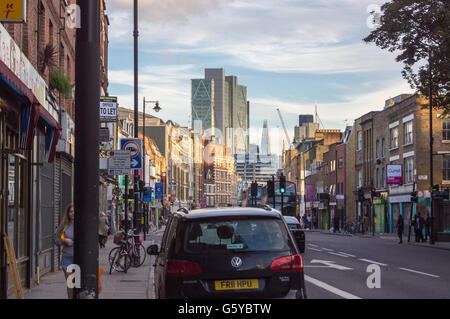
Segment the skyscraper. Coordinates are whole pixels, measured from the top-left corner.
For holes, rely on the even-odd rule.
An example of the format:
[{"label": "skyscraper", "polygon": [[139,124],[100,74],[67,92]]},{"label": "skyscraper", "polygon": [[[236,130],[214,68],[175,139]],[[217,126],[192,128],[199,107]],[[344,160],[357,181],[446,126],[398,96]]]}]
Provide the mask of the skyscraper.
[{"label": "skyscraper", "polygon": [[268,121],[266,120],[264,120],[263,124],[263,128],[261,142],[261,154],[268,155],[272,154],[271,153],[270,143],[270,139],[268,125]]},{"label": "skyscraper", "polygon": [[225,146],[232,154],[248,152],[249,106],[247,99],[247,87],[239,84],[236,76],[225,76],[225,70],[222,68],[206,69],[204,74],[205,79],[196,79],[192,80],[192,125],[195,130],[195,121],[201,121],[203,129],[215,128],[215,142]]}]

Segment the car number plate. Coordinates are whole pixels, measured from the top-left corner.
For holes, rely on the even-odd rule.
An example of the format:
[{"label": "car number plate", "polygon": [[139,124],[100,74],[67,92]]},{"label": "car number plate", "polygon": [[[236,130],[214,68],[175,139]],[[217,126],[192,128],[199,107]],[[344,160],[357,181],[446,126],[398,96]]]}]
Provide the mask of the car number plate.
[{"label": "car number plate", "polygon": [[240,279],[236,280],[219,280],[215,281],[215,290],[233,290],[252,289],[258,289],[259,287],[259,283],[257,279]]}]

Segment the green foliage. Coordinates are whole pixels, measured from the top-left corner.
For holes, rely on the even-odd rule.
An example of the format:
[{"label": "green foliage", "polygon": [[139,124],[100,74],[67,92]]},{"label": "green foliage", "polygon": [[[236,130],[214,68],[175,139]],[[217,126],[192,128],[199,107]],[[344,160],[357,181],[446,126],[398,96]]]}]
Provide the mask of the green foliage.
[{"label": "green foliage", "polygon": [[362,40],[368,43],[372,42],[381,48],[393,52],[400,52],[395,61],[404,62],[403,76],[417,93],[428,96],[430,83],[430,63],[431,65],[431,79],[433,94],[433,106],[444,110],[445,115],[450,113],[450,20],[450,4],[448,0],[392,0],[382,5],[381,25]]},{"label": "green foliage", "polygon": [[49,78],[50,90],[56,90],[67,98],[71,98],[72,92],[72,85],[71,85],[69,80],[65,75],[63,70],[59,69],[54,69],[50,71]]}]

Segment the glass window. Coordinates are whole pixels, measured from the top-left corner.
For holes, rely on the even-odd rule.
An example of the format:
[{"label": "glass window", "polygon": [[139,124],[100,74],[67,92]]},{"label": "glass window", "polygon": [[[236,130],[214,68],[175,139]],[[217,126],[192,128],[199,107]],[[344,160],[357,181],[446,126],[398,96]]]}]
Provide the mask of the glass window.
[{"label": "glass window", "polygon": [[443,138],[441,139],[448,141],[450,140],[450,119],[444,119],[443,122]]},{"label": "glass window", "polygon": [[242,217],[242,219],[231,216],[230,220],[224,220],[214,219],[188,222],[184,240],[184,250],[188,253],[203,253],[207,252],[222,253],[241,251],[278,251],[291,249],[290,242],[288,234],[282,221],[277,219],[258,219]]},{"label": "glass window", "polygon": [[341,156],[338,160],[338,169],[342,169],[343,167],[343,159]]},{"label": "glass window", "polygon": [[382,149],[382,158],[385,158],[386,153],[385,148],[385,140],[383,137],[382,142],[382,147],[381,145]]},{"label": "glass window", "polygon": [[382,171],[382,182],[383,188],[386,188],[386,182],[385,173],[385,169],[383,166]]},{"label": "glass window", "polygon": [[361,134],[362,132],[360,131],[358,132],[357,133],[357,151],[361,150],[362,148],[362,134]]},{"label": "glass window", "polygon": [[409,121],[404,124],[404,132],[405,136],[404,145],[413,143],[413,122],[411,121]]},{"label": "glass window", "polygon": [[448,181],[450,181],[450,158],[444,158],[443,161],[443,180]]},{"label": "glass window", "polygon": [[379,140],[376,140],[376,159],[379,159],[380,157],[380,150],[379,146],[380,146]]},{"label": "glass window", "polygon": [[399,148],[398,147],[398,127],[395,127],[390,130],[391,145],[391,149]]},{"label": "glass window", "polygon": [[360,169],[357,173],[357,179],[358,177],[357,183],[358,181],[358,187],[362,187],[362,173]]},{"label": "glass window", "polygon": [[380,186],[380,181],[379,168],[377,168],[376,171],[376,188],[379,188]]},{"label": "glass window", "polygon": [[413,182],[413,178],[414,162],[413,163],[414,158],[413,157],[409,157],[405,159],[404,160],[405,179],[406,184],[407,183],[411,183]]}]

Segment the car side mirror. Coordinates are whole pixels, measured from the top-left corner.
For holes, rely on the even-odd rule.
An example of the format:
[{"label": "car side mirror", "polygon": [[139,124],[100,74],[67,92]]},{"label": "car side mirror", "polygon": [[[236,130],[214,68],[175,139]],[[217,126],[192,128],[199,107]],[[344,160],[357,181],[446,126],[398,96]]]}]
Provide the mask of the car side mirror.
[{"label": "car side mirror", "polygon": [[150,255],[158,255],[159,253],[158,249],[159,251],[158,245],[150,245],[147,249],[147,253]]}]

